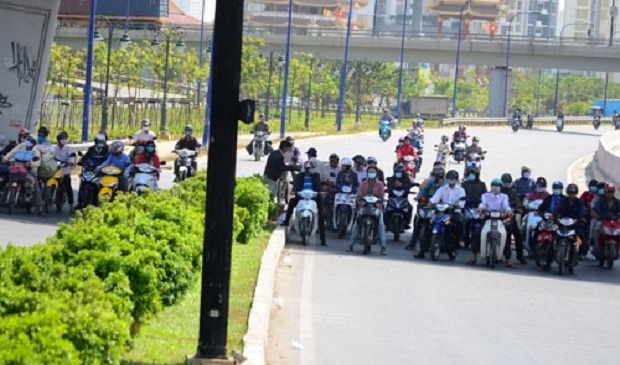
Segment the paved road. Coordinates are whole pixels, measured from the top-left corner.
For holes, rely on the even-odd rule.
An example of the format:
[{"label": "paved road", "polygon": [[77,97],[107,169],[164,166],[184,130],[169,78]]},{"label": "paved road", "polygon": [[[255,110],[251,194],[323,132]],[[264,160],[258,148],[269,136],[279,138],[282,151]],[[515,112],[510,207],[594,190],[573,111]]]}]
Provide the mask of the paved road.
[{"label": "paved road", "polygon": [[[271,320],[268,357],[269,365],[312,364],[560,364],[610,364],[620,355],[617,339],[620,334],[620,320],[617,313],[620,308],[620,268],[609,271],[596,267],[593,261],[585,261],[576,268],[576,274],[561,278],[554,272],[538,272],[532,261],[513,270],[502,267],[492,270],[482,267],[471,268],[463,264],[469,254],[462,253],[455,262],[442,261],[434,263],[413,259],[411,252],[402,249],[410,235],[406,233],[403,242],[388,241],[388,256],[382,257],[375,253],[369,256],[344,251],[347,242],[329,236],[329,247],[289,245],[277,274],[275,302]],[[526,163],[532,166],[534,176],[544,175],[549,180],[566,180],[567,170],[572,161],[596,150],[599,132],[584,128],[562,133],[538,130],[513,133],[506,129],[473,130],[481,139],[481,145],[490,152],[482,168],[483,179],[488,181],[504,172],[518,173],[521,165]],[[380,163],[392,160],[393,141],[382,143],[375,135],[314,143],[323,159],[332,151],[350,155],[360,152],[377,156]],[[429,145],[439,139],[439,131],[429,131],[426,137]],[[428,171],[429,163],[422,170]]]}]

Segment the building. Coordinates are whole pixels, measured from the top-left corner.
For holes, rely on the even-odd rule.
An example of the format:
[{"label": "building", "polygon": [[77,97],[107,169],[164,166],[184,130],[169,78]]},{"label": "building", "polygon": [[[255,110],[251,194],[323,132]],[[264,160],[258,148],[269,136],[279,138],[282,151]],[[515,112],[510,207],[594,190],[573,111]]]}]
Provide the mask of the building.
[{"label": "building", "polygon": [[[512,0],[507,3],[512,14],[524,13],[515,17],[512,23],[511,35],[515,36],[552,38],[558,35],[559,7],[559,0]],[[499,34],[505,35],[508,34],[509,22],[509,18],[504,18],[499,23]],[[528,12],[537,12],[540,14],[525,14]]]},{"label": "building", "polygon": [[[461,13],[461,9],[463,9],[462,17],[463,21],[463,32],[466,36],[472,29],[476,32],[481,29],[483,24],[487,24],[488,28],[491,29],[490,34],[493,35],[497,22],[509,13],[509,9],[504,0],[473,0],[464,8],[465,0],[433,0],[428,7],[428,12],[436,16],[436,32],[441,34],[443,32],[458,33]],[[446,23],[448,27],[446,30]]]},{"label": "building", "polygon": [[174,0],[180,9],[186,14],[200,20],[202,16],[203,2],[210,0]]},{"label": "building", "polygon": [[588,29],[590,29],[590,36],[594,38],[609,39],[610,35],[611,21],[611,8],[616,0],[572,0],[566,2],[564,12],[564,22],[565,30],[563,36],[570,38],[576,37],[579,38],[588,38]]}]

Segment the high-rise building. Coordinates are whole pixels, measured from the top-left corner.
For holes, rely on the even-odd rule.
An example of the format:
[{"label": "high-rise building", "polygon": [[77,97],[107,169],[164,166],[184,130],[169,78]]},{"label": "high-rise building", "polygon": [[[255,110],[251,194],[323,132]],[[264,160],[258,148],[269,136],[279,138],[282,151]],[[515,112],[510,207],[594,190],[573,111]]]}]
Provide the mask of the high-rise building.
[{"label": "high-rise building", "polygon": [[[515,36],[539,37],[551,38],[556,36],[558,31],[559,9],[559,0],[510,0],[507,4],[510,8],[512,14],[521,13],[525,13],[515,17],[512,23],[511,35]],[[507,18],[503,18],[499,25],[499,34],[508,35],[509,22]],[[537,14],[527,14],[527,12],[540,12]],[[580,1],[578,0],[569,0],[572,1]]]},{"label": "high-rise building", "polygon": [[[607,39],[610,37],[611,19],[611,10],[616,0],[571,0],[566,2],[564,12],[564,27],[565,25],[564,37],[588,38],[588,29],[590,29],[590,37]],[[617,4],[620,5],[620,0]]]},{"label": "high-rise building", "polygon": [[174,0],[179,7],[188,15],[200,20],[202,15],[202,9],[203,1],[209,1],[207,0]]}]

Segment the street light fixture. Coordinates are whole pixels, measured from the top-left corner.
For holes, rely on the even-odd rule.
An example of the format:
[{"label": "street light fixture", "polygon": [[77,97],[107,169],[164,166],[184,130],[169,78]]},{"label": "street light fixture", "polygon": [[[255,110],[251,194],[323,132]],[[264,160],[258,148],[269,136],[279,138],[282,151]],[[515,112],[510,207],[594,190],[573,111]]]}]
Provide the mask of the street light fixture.
[{"label": "street light fixture", "polygon": [[[168,81],[168,74],[170,51],[170,44],[173,38],[177,39],[175,48],[177,52],[183,52],[185,49],[185,44],[184,40],[186,33],[185,29],[179,26],[167,29],[160,29],[155,32],[155,36],[151,44],[158,48],[159,48],[159,42],[158,38],[159,34],[163,33],[166,39],[164,78],[163,98],[161,106],[161,124],[160,131],[163,133],[167,132],[167,103]],[[126,33],[122,36],[125,38]]]},{"label": "street light fixture", "polygon": [[[559,87],[560,75],[560,71],[559,64],[556,69],[556,81],[555,86],[554,109],[554,115],[558,115],[558,101]],[[570,26],[581,25],[586,25],[590,26],[592,24],[585,22],[572,22],[574,23],[570,23],[563,26],[560,33],[560,51],[563,44],[563,34],[565,29]],[[560,57],[558,53],[558,62]]]},{"label": "street light fixture", "polygon": [[508,92],[508,76],[510,68],[510,54],[511,36],[512,24],[513,20],[519,16],[527,14],[541,14],[541,11],[526,11],[522,12],[517,12],[508,17],[509,23],[508,29],[507,52],[506,64],[505,83],[504,92],[503,115],[507,117]]},{"label": "street light fixture", "polygon": [[403,23],[402,27],[401,42],[400,56],[399,73],[398,85],[397,100],[397,109],[398,117],[401,121],[403,119],[402,112],[402,99],[403,77],[404,51],[405,45],[406,25],[408,5],[408,0],[404,0],[403,17],[402,21]]},{"label": "street light fixture", "polygon": [[462,28],[462,19],[465,8],[471,5],[471,0],[467,0],[463,5],[460,11],[459,16],[459,28],[457,44],[456,60],[455,62],[456,66],[455,71],[455,76],[453,88],[452,110],[451,114],[453,118],[455,117],[456,109],[457,90],[458,84],[459,73],[460,53],[461,40]]},{"label": "street light fixture", "polygon": [[125,30],[125,32],[122,36],[120,40],[120,46],[123,48],[127,48],[132,42],[127,30]]},{"label": "street light fixture", "polygon": [[[305,117],[304,126],[306,130],[310,130],[310,109],[311,99],[312,87],[313,69],[314,59],[313,56],[310,60],[310,69],[308,81],[307,96],[305,112]],[[324,65],[320,60],[317,66],[317,71],[323,71]]]}]

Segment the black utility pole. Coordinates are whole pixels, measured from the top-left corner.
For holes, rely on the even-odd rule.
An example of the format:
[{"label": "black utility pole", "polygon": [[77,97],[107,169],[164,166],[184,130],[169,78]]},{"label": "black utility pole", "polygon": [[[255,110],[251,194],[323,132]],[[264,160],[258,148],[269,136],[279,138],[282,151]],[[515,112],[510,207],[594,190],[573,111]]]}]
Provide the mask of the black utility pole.
[{"label": "black utility pole", "polygon": [[109,109],[108,104],[109,86],[110,68],[111,52],[113,36],[114,32],[114,28],[110,22],[108,28],[107,56],[106,71],[106,77],[105,81],[104,96],[102,106],[102,120],[101,129],[107,132],[108,126],[108,121]]},{"label": "black utility pole", "polygon": [[271,49],[269,55],[269,63],[268,82],[266,98],[266,102],[265,106],[264,111],[265,120],[269,120],[269,113],[271,94],[271,88],[273,69],[274,66],[273,61],[274,53],[273,49]]},{"label": "black utility pole", "polygon": [[212,118],[208,165],[205,230],[203,251],[200,325],[197,358],[210,359],[226,358],[227,352],[226,344],[229,306],[232,243],[233,214],[236,162],[238,110],[241,72],[243,10],[244,0],[217,0],[216,7],[213,44],[212,83]]},{"label": "black utility pole", "polygon": [[310,110],[311,98],[312,80],[313,74],[312,76],[314,58],[310,58],[310,69],[308,83],[306,102],[304,126],[305,130],[310,130]]}]

